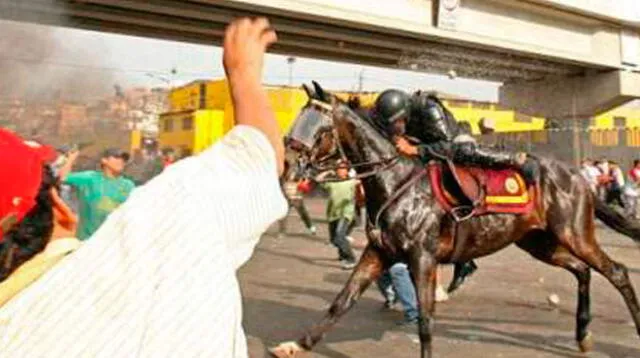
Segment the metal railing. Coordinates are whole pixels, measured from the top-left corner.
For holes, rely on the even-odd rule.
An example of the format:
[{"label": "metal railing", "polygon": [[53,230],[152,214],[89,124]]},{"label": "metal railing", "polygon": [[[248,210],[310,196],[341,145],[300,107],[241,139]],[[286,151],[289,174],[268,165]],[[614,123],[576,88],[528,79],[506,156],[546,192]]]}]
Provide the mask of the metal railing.
[{"label": "metal railing", "polygon": [[640,128],[587,129],[581,128],[559,128],[534,131],[507,133],[495,133],[478,137],[479,141],[486,145],[492,145],[506,150],[519,151],[524,151],[554,158],[572,164],[578,164],[583,158],[615,160],[625,167],[631,164],[634,159],[640,158]]}]

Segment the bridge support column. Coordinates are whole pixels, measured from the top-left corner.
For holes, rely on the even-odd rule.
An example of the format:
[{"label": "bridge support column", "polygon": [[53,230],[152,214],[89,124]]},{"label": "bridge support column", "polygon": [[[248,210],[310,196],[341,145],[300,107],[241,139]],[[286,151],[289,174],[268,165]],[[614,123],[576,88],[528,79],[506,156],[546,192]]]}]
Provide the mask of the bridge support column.
[{"label": "bridge support column", "polygon": [[640,73],[621,70],[589,74],[584,76],[564,77],[532,82],[519,82],[507,83],[500,87],[499,99],[500,103],[505,106],[527,114],[549,118],[567,118],[590,117],[609,110],[632,100],[640,97]]}]

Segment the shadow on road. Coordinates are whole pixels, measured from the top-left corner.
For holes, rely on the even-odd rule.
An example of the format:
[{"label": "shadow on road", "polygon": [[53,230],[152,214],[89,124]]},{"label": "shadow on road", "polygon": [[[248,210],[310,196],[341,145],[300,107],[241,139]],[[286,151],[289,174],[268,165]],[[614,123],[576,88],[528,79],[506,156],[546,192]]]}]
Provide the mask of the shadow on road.
[{"label": "shadow on road", "polygon": [[[507,329],[497,329],[489,326],[499,324],[514,324],[539,327],[549,324],[541,321],[533,322],[511,318],[481,319],[468,318],[462,319],[448,316],[437,315],[434,342],[434,346],[437,351],[439,337],[466,342],[501,345],[545,353],[560,357],[585,357],[576,350],[572,331],[564,335],[545,336],[533,333],[517,332]],[[294,340],[300,337],[302,332],[324,316],[327,307],[318,307],[314,309],[304,308],[290,304],[261,299],[251,298],[245,300],[245,329],[248,334],[259,339],[268,347],[283,341]],[[380,311],[382,301],[364,297],[351,310],[327,335],[325,339],[313,351],[331,358],[347,358],[348,356],[330,348],[326,344],[355,341],[372,340],[381,341],[386,332],[407,332],[397,329],[394,322],[399,316]],[[327,302],[331,302],[337,293],[325,290],[265,283],[253,283],[262,287],[280,291],[291,296],[308,296],[320,298]],[[597,332],[593,332],[596,338],[595,351],[611,357],[640,357],[640,350],[613,343],[597,341]],[[329,274],[324,279],[330,281],[346,281],[346,276]],[[414,343],[415,355],[419,357],[419,345]],[[363,357],[372,355],[368,352],[363,352]]]}]

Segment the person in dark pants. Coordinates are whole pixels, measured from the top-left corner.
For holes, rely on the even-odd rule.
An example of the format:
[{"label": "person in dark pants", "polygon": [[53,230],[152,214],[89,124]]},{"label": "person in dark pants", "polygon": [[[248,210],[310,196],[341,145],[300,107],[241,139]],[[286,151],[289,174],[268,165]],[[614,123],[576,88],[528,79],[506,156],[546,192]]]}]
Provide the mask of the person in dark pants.
[{"label": "person in dark pants", "polygon": [[609,204],[615,203],[619,205],[623,209],[625,208],[625,204],[622,198],[623,189],[625,185],[624,175],[620,167],[617,162],[613,161],[609,161],[609,169],[612,180],[609,186],[608,190],[606,194],[606,203]]},{"label": "person in dark pants", "polygon": [[[289,161],[285,161],[285,174],[282,179],[283,190],[289,204],[289,211],[292,207],[296,210],[308,231],[313,235],[316,235],[317,230],[312,221],[303,199],[303,194],[299,188],[299,172],[295,166],[289,164]],[[287,230],[288,214],[279,221],[279,236],[285,234]]]},{"label": "person in dark pants", "polygon": [[[359,182],[355,179],[349,179],[349,166],[347,162],[340,161],[336,170],[337,181],[324,183],[322,186],[329,194],[329,198],[327,208],[327,217],[329,224],[329,231],[331,243],[338,249],[339,258],[343,269],[352,269],[355,265],[356,259],[350,244],[347,238],[350,230],[351,224],[355,217],[355,199],[356,192]],[[325,172],[316,178],[320,181],[333,173]]]}]

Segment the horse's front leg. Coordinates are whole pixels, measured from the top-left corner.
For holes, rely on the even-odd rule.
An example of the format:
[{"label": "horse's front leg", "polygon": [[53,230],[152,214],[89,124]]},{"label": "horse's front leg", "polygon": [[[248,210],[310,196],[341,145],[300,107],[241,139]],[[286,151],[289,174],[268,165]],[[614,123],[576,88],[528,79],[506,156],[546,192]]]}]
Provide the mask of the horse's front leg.
[{"label": "horse's front leg", "polygon": [[437,283],[437,262],[432,254],[422,250],[411,255],[411,273],[415,283],[420,313],[419,324],[419,336],[421,347],[421,358],[432,358],[432,335],[434,320],[433,316],[435,305],[435,291]]},{"label": "horse's front leg", "polygon": [[334,300],[327,313],[321,321],[310,329],[296,342],[285,342],[269,350],[272,355],[279,358],[289,357],[293,357],[302,350],[311,350],[314,345],[323,338],[324,334],[337,322],[339,318],[347,312],[371,283],[379,277],[383,271],[384,267],[382,260],[378,252],[368,244],[352,274],[343,289]]}]

